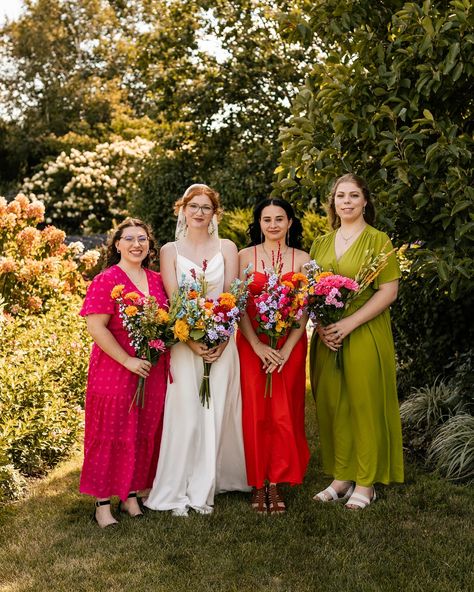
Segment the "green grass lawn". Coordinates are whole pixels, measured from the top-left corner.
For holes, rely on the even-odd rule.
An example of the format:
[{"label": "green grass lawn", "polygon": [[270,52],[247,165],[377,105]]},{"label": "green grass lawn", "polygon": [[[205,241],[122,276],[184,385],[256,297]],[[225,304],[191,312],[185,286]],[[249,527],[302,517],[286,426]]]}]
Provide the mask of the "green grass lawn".
[{"label": "green grass lawn", "polygon": [[245,494],[227,494],[216,497],[215,513],[210,516],[192,515],[187,519],[172,517],[169,513],[150,512],[141,522],[123,518],[117,528],[101,531],[90,519],[93,501],[77,492],[81,458],[80,451],[33,487],[28,498],[0,509],[0,592],[125,591],[142,592],[227,591],[310,592],[337,591],[474,591],[472,568],[474,499],[472,488],[451,485],[408,464],[406,485],[378,488],[379,500],[370,508],[357,513],[347,511],[341,505],[319,504],[312,501],[312,495],[328,483],[317,466],[313,401],[308,399],[308,436],[312,447],[313,457],[304,485],[287,490],[288,512],[285,516],[260,516],[252,513]]}]

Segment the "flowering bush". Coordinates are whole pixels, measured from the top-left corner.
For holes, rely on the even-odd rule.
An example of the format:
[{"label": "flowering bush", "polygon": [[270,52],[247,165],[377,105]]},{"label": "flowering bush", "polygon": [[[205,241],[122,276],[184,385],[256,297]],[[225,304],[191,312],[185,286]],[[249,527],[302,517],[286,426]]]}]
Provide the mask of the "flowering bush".
[{"label": "flowering bush", "polygon": [[19,472],[24,475],[40,475],[54,465],[69,452],[82,428],[82,407],[87,375],[90,343],[85,324],[78,314],[81,303],[79,296],[71,296],[68,300],[57,304],[44,314],[14,317],[5,313],[1,326],[0,339],[0,499],[18,496],[21,483]]},{"label": "flowering bush", "polygon": [[154,146],[153,142],[136,136],[134,140],[123,140],[98,144],[94,151],[73,149],[67,155],[64,151],[55,159],[45,164],[42,170],[24,181],[22,190],[26,193],[32,193],[46,205],[48,223],[54,223],[67,232],[92,233],[106,232],[112,227],[114,219],[120,221],[128,215],[128,203],[136,193],[144,161]]},{"label": "flowering bush", "polygon": [[41,230],[37,226],[44,221],[44,205],[38,200],[31,201],[25,194],[20,194],[12,201],[7,203],[4,197],[0,197],[0,293],[5,311],[13,315],[41,312],[47,303],[49,307],[52,302],[70,294],[82,294],[85,288],[85,283],[81,273],[95,266],[99,255],[97,251],[85,251],[82,243],[78,242],[68,245],[64,243],[65,233],[53,226],[47,226]]}]

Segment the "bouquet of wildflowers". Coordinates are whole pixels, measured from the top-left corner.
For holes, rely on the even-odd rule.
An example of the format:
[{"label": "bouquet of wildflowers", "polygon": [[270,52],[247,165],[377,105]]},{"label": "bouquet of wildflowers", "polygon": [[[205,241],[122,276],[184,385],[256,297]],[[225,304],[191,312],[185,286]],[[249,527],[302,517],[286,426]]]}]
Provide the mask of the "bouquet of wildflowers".
[{"label": "bouquet of wildflowers", "polygon": [[[288,334],[291,329],[299,327],[299,321],[305,311],[307,299],[307,277],[301,273],[294,273],[290,281],[281,280],[281,274],[283,263],[281,254],[279,249],[276,257],[272,261],[272,268],[265,268],[266,281],[262,293],[254,298],[257,313],[256,318],[258,324],[257,332],[269,336],[269,346],[275,349],[280,338]],[[272,394],[272,374],[268,373],[265,391],[265,398],[267,393]]]},{"label": "bouquet of wildflowers", "polygon": [[[148,360],[152,365],[156,364],[161,354],[176,341],[171,320],[172,312],[159,306],[154,296],[143,297],[133,291],[124,294],[124,285],[120,284],[112,289],[111,296],[118,304],[119,314],[130,340],[130,344],[134,349],[137,357]],[[129,413],[134,403],[143,409],[145,400],[145,378],[139,376],[137,388],[130,405]]]},{"label": "bouquet of wildflowers", "polygon": [[[174,335],[180,341],[185,342],[190,339],[201,342],[212,348],[228,340],[235,332],[236,326],[245,310],[248,293],[248,286],[251,281],[247,272],[245,281],[237,279],[232,282],[228,292],[221,293],[216,299],[207,298],[208,285],[205,276],[208,261],[203,261],[202,272],[198,277],[195,270],[191,269],[192,281],[186,281],[184,277],[174,297],[172,306],[175,310]],[[210,393],[210,386],[209,377],[212,363],[204,361],[204,373],[199,394],[202,405],[209,407]]]},{"label": "bouquet of wildflowers", "polygon": [[[376,255],[368,251],[355,279],[336,274],[330,271],[322,271],[315,261],[311,261],[304,266],[308,275],[308,315],[315,325],[327,326],[336,322],[342,318],[345,312],[354,299],[367,289],[388,263],[389,257],[396,249],[385,252],[385,245],[381,252]],[[336,353],[336,364],[340,368],[341,358],[341,347]]]}]

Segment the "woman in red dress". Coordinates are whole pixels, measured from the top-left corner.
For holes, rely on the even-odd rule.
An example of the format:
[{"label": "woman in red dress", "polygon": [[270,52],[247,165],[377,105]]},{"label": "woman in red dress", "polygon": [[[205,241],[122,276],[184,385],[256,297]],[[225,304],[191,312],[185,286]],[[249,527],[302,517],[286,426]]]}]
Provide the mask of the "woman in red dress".
[{"label": "woman in red dress", "polygon": [[[275,349],[270,347],[268,337],[256,331],[256,308],[253,298],[262,292],[266,279],[263,269],[272,267],[272,262],[280,251],[282,262],[282,279],[291,280],[292,273],[303,271],[303,265],[309,261],[309,255],[300,249],[302,229],[300,221],[296,218],[292,207],[288,202],[278,199],[265,199],[254,208],[254,220],[248,229],[252,245],[239,253],[241,277],[249,264],[253,267],[254,277],[250,287],[250,296],[246,314],[241,322],[237,340],[241,366],[242,407],[244,441],[248,484],[253,486],[252,507],[259,513],[284,513],[286,508],[278,483],[300,484],[304,477],[309,457],[304,425],[304,413],[306,382],[305,369],[307,342],[305,329],[306,317],[301,320],[299,328],[292,329],[286,337],[280,339]],[[272,396],[265,396],[267,373],[272,373]]]},{"label": "woman in red dress", "polygon": [[[136,355],[118,312],[118,305],[110,295],[115,285],[124,285],[124,292],[138,292],[141,296],[153,295],[161,306],[167,305],[167,300],[160,274],[146,268],[156,253],[153,240],[147,225],[139,220],[129,218],[118,226],[109,245],[106,269],[94,278],[88,289],[81,313],[87,320],[87,328],[94,341],[90,360],[85,409],[85,427],[84,460],[80,482],[80,492],[96,497],[94,519],[103,528],[117,523],[110,510],[110,496],[117,495],[121,500],[119,510],[135,517],[142,515],[136,496],[136,491],[151,488],[156,470],[161,438],[163,412],[168,370],[168,354],[161,355],[156,367]],[[141,408],[134,405],[129,409],[136,389],[139,376],[146,378],[145,406]]]}]

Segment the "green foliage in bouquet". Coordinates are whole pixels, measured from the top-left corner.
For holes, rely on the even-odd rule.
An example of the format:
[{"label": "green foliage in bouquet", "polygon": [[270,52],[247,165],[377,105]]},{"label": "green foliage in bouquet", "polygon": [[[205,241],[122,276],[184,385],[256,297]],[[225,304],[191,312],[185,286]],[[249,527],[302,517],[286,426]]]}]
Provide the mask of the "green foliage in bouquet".
[{"label": "green foliage in bouquet", "polygon": [[61,299],[68,301],[69,296],[76,294],[83,295],[85,291],[85,283],[82,272],[86,272],[95,266],[100,254],[94,250],[84,252],[84,246],[79,242],[68,245],[64,243],[65,233],[53,226],[47,226],[40,230],[38,226],[44,226],[44,205],[38,200],[31,200],[23,194],[19,194],[8,204],[4,197],[0,197],[0,293],[5,311],[14,315],[40,313],[53,306]]},{"label": "green foliage in bouquet", "polygon": [[[41,475],[67,454],[82,428],[82,407],[86,381],[90,342],[84,322],[78,315],[81,299],[71,296],[68,302],[58,304],[43,315],[33,315],[14,317],[6,313],[0,315],[1,330],[0,345],[0,460],[0,471],[3,476],[11,472],[11,488],[19,470],[23,475]],[[4,483],[3,490],[10,488]]]}]

